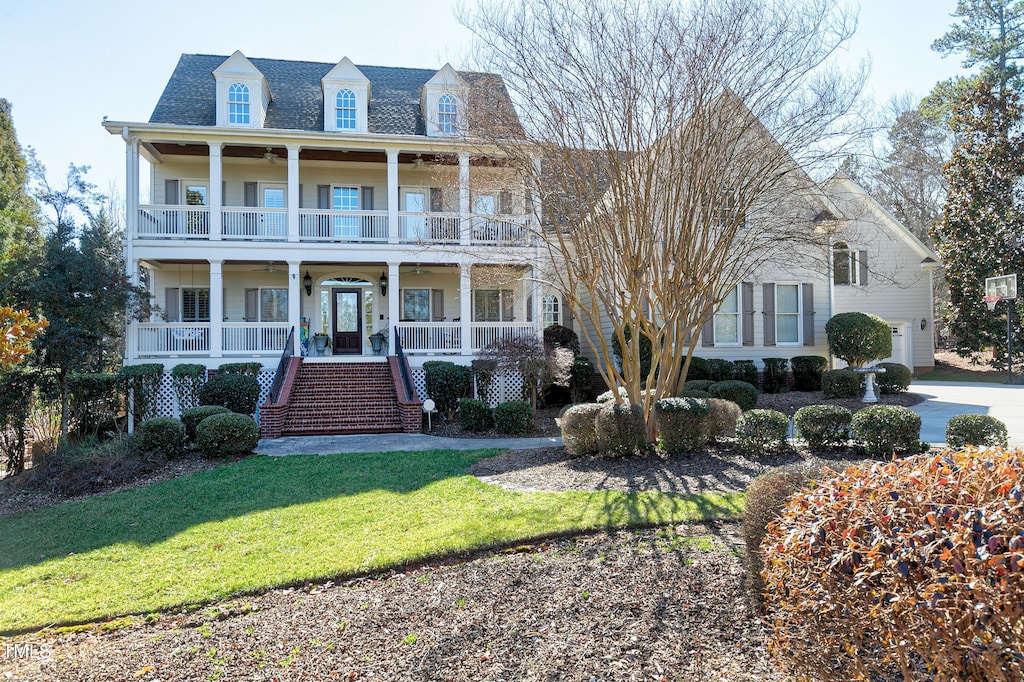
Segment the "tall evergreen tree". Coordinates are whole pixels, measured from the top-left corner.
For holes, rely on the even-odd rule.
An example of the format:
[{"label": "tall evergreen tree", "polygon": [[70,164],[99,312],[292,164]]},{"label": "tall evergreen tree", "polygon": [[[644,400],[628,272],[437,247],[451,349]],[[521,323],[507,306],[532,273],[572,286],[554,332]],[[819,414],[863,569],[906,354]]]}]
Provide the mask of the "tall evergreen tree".
[{"label": "tall evergreen tree", "polygon": [[0,304],[21,305],[21,302],[11,299],[12,288],[10,278],[19,271],[14,265],[26,255],[24,251],[30,251],[39,245],[38,235],[36,231],[36,205],[28,191],[28,176],[26,159],[18,142],[11,114],[11,104],[6,100],[0,98]]}]

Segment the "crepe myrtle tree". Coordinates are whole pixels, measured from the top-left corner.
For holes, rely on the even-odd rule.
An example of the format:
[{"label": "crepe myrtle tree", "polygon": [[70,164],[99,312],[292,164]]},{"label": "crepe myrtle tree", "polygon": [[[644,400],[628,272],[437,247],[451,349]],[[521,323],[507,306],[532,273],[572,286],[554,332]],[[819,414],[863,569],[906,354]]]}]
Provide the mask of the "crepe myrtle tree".
[{"label": "crepe myrtle tree", "polygon": [[[503,75],[503,84],[474,78],[467,89],[465,138],[502,151],[509,166],[522,176],[525,197],[544,233],[537,242],[548,251],[546,280],[563,293],[606,384],[624,386],[630,402],[643,406],[649,435],[654,436],[653,401],[681,389],[703,325],[710,320],[730,290],[758,265],[784,255],[791,265],[796,256],[821,259],[823,230],[814,229],[813,220],[827,210],[805,169],[833,169],[859,134],[849,115],[858,104],[864,73],[846,74],[832,66],[832,54],[852,36],[856,20],[833,0],[766,3],[755,0],[711,0],[707,2],[603,0],[516,0],[511,2],[483,1],[459,17],[477,36],[477,67]],[[507,88],[519,115],[499,105],[492,88]],[[649,382],[640,370],[643,338],[652,346]],[[616,363],[610,339],[594,330],[611,329],[621,349],[621,363]]]}]

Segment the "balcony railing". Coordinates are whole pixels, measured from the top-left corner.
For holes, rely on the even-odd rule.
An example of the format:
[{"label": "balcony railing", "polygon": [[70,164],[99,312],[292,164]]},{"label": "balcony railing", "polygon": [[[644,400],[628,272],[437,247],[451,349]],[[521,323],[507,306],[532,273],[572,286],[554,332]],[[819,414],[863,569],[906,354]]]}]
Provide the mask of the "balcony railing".
[{"label": "balcony railing", "polygon": [[530,241],[531,234],[527,227],[528,223],[526,218],[488,215],[484,216],[477,215],[471,218],[471,239],[474,244],[524,244]]},{"label": "balcony railing", "polygon": [[384,211],[344,211],[299,209],[300,240],[370,242],[388,241],[388,213]]},{"label": "balcony railing", "polygon": [[241,208],[231,207],[222,209],[222,234],[226,239],[282,240],[287,239],[288,233],[288,222],[287,209],[279,208]]},{"label": "balcony railing", "polygon": [[209,234],[209,208],[204,206],[144,205],[139,207],[137,230],[137,236],[144,238],[156,237],[161,238],[183,238],[206,239]]},{"label": "balcony railing", "polygon": [[289,328],[288,323],[224,323],[222,329],[223,353],[259,353],[276,354],[281,352],[285,345]]},{"label": "balcony railing", "polygon": [[514,322],[471,322],[472,351],[477,351],[499,340],[512,340],[528,334],[536,334],[535,323],[531,322],[518,323]]},{"label": "balcony railing", "polygon": [[165,323],[157,324],[141,323],[135,325],[137,337],[137,352],[139,356],[154,355],[173,355],[206,354],[210,351],[210,323]]},{"label": "balcony railing", "polygon": [[460,238],[460,229],[461,221],[458,214],[418,213],[400,212],[399,217],[399,240],[403,242],[420,243],[457,243]]},{"label": "balcony railing", "polygon": [[407,353],[428,352],[459,352],[461,348],[461,325],[457,322],[404,322],[396,325],[397,331],[403,348]]}]

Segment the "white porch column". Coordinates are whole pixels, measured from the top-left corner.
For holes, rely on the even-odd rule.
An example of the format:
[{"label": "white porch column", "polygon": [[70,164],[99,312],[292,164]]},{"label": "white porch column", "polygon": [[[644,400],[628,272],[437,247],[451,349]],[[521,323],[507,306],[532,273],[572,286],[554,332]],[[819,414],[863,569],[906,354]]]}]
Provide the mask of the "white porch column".
[{"label": "white porch column", "polygon": [[543,323],[541,311],[540,299],[541,293],[539,267],[533,266],[531,270],[532,277],[530,284],[531,297],[530,302],[531,307],[530,316],[534,323],[534,328],[538,337],[542,339]]},{"label": "white porch column", "polygon": [[[136,135],[128,135],[126,127],[122,134],[126,144],[126,182],[125,215],[126,265],[131,267],[131,257],[132,243],[137,231],[138,206],[140,199],[140,176],[139,140]],[[132,271],[125,273],[132,278]]]},{"label": "white porch column", "polygon": [[223,340],[224,296],[222,270],[222,260],[216,259],[209,259],[210,281],[209,302],[210,320],[210,328],[209,351],[211,358],[223,356]]},{"label": "white porch column", "polygon": [[467,260],[460,262],[460,323],[461,345],[461,355],[472,355],[471,322],[472,308],[471,263]]},{"label": "white porch column", "polygon": [[460,244],[468,245],[471,240],[470,195],[469,175],[470,167],[470,157],[468,153],[462,152],[458,154],[459,166],[459,202],[460,224]]},{"label": "white porch column", "polygon": [[399,215],[398,159],[399,149],[387,149],[387,194],[388,216],[388,243],[399,243]]},{"label": "white porch column", "polygon": [[222,142],[209,142],[209,239],[214,240],[220,240],[222,236],[223,179],[222,168]]},{"label": "white porch column", "polygon": [[287,222],[288,242],[299,242],[299,159],[300,145],[286,145],[288,153],[287,213]]},{"label": "white porch column", "polygon": [[290,261],[288,263],[288,322],[290,327],[294,329],[293,338],[293,343],[291,351],[293,355],[298,356],[300,349],[298,341],[301,307],[301,261]]},{"label": "white porch column", "polygon": [[399,308],[400,298],[399,263],[393,262],[387,262],[388,282],[388,337],[390,341],[389,345],[390,353],[394,354],[397,347],[395,332],[395,326],[400,320],[400,312]]}]

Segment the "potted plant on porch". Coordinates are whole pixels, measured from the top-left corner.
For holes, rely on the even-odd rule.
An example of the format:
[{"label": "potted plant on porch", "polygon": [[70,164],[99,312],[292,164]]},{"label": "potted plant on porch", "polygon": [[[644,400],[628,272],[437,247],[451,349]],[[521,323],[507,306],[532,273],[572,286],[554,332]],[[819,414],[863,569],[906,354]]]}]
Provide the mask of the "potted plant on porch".
[{"label": "potted plant on porch", "polygon": [[383,349],[387,344],[387,335],[381,330],[369,336],[371,347],[375,355],[380,355]]},{"label": "potted plant on porch", "polygon": [[330,340],[324,332],[314,334],[312,339],[315,355],[319,356],[323,356]]}]

